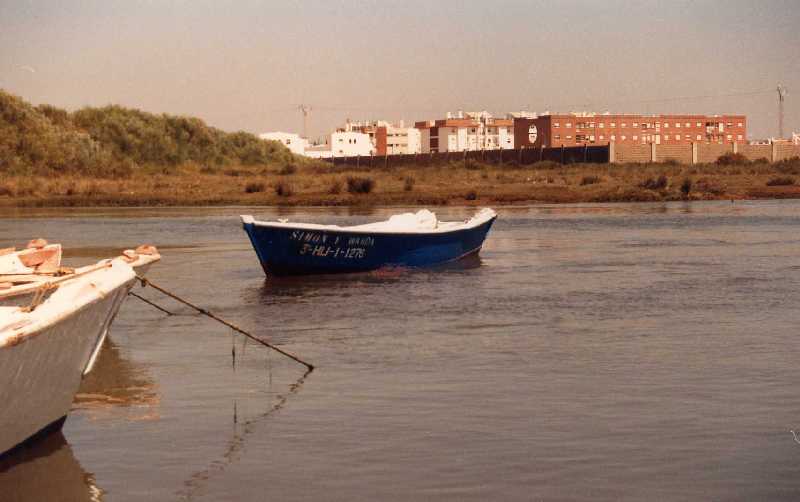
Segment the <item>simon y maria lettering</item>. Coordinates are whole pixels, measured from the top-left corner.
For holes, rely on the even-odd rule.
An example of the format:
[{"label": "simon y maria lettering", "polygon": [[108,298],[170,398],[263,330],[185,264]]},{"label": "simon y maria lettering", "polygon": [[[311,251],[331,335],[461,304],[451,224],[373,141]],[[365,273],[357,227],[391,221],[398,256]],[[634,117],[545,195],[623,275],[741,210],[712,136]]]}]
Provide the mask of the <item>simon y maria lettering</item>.
[{"label": "simon y maria lettering", "polygon": [[301,243],[298,251],[298,255],[308,255],[318,257],[325,257],[351,259],[362,259],[367,256],[368,249],[374,246],[374,238],[370,236],[352,236],[330,235],[324,232],[320,232],[300,230],[294,230],[290,235],[290,240]]}]

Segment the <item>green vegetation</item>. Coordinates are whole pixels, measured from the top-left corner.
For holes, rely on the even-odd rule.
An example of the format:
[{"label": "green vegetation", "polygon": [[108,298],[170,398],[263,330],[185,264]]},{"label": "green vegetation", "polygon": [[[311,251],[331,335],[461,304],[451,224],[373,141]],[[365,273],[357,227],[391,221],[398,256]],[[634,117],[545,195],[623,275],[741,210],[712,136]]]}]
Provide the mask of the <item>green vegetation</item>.
[{"label": "green vegetation", "polygon": [[172,167],[190,163],[198,164],[209,170],[231,165],[276,165],[291,169],[298,160],[291,152],[278,142],[262,140],[251,134],[243,132],[227,133],[207,125],[201,120],[196,118],[154,114],[113,105],[100,108],[84,108],[73,113],[48,105],[33,106],[20,98],[0,90],[0,174],[35,174],[45,176],[56,174],[69,174],[108,178],[124,178],[141,169],[157,167],[167,174]]}]

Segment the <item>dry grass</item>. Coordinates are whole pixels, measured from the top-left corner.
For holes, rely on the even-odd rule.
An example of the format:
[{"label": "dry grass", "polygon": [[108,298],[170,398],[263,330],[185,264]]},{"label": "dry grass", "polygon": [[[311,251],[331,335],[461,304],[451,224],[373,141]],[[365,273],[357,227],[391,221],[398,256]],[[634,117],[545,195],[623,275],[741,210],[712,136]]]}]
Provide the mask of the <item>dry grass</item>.
[{"label": "dry grass", "polygon": [[[743,165],[682,165],[674,163],[616,165],[608,164],[577,164],[561,166],[550,162],[524,166],[457,162],[438,166],[407,166],[371,169],[314,164],[298,165],[292,174],[273,167],[230,166],[224,169],[210,169],[195,165],[186,165],[166,170],[155,168],[140,171],[125,179],[101,179],[67,175],[59,177],[0,176],[0,206],[79,206],[198,205],[247,204],[258,205],[372,205],[465,203],[479,205],[527,202],[565,202],[642,201],[800,197],[800,185],[768,183],[776,178],[800,172],[800,161],[773,164],[755,163]],[[372,183],[369,192],[350,193],[347,178],[371,179]]]}]

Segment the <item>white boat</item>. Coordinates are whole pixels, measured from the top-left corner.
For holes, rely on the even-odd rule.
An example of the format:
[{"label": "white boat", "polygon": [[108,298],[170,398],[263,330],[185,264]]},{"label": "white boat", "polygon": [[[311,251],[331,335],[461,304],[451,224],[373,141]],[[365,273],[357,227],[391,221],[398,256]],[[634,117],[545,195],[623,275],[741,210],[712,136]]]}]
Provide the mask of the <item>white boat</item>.
[{"label": "white boat", "polygon": [[0,383],[0,456],[31,438],[61,428],[83,375],[90,371],[111,324],[139,273],[161,258],[153,246],[143,246],[135,250],[126,250],[122,256],[75,269],[66,269],[60,266],[60,246],[58,250],[59,262],[55,271],[12,269],[7,264],[18,265],[14,258],[30,269],[20,256],[31,252],[27,250],[6,253],[0,261]]}]

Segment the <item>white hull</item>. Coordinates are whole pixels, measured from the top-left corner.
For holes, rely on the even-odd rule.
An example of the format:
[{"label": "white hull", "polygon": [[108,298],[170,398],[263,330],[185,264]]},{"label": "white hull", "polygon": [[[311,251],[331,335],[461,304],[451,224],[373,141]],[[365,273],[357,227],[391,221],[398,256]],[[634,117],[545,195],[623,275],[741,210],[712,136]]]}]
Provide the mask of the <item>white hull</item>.
[{"label": "white hull", "polygon": [[0,455],[44,429],[56,424],[67,415],[84,373],[88,371],[101,346],[109,327],[136,279],[133,268],[122,259],[116,259],[99,269],[60,284],[57,290],[31,312],[25,312],[17,307],[0,307],[0,414]]}]

